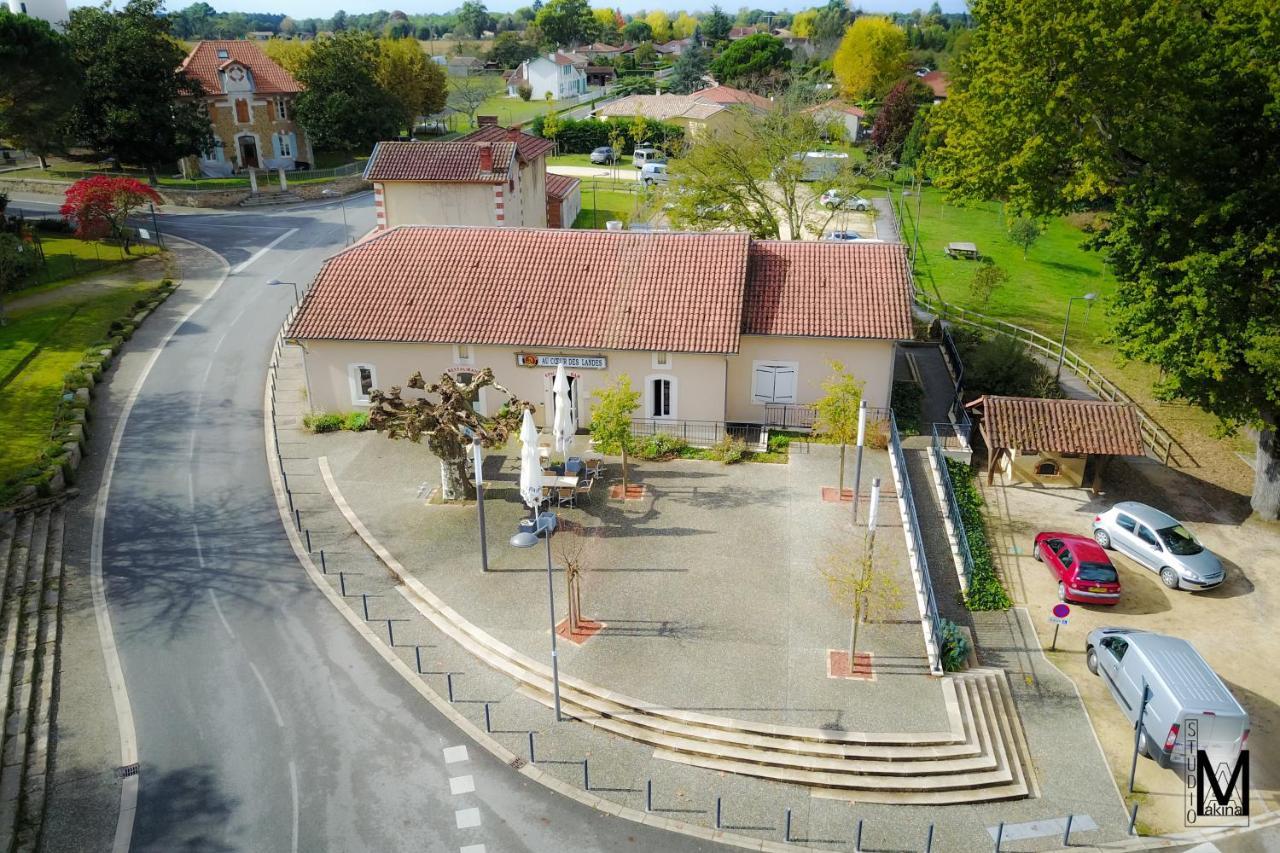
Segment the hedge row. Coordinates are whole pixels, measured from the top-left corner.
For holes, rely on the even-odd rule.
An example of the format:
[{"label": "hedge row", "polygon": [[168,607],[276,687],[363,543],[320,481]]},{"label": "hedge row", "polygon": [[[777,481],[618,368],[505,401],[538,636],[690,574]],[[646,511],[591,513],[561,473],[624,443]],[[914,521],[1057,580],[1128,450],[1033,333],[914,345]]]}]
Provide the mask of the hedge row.
[{"label": "hedge row", "polygon": [[303,424],[305,428],[315,433],[325,433],[341,431],[363,431],[370,429],[368,413],[363,411],[353,411],[345,413],[336,413],[318,412],[304,415]]},{"label": "hedge row", "polygon": [[1012,602],[997,575],[985,527],[982,498],[976,485],[972,468],[968,465],[953,459],[946,459],[953,489],[965,530],[973,563],[972,574],[964,603],[970,611],[1004,610],[1012,606]]},{"label": "hedge row", "polygon": [[125,342],[132,336],[138,324],[166,299],[178,287],[173,281],[166,279],[134,302],[127,314],[111,323],[106,338],[93,343],[85,350],[80,362],[64,375],[62,398],[58,405],[50,432],[50,440],[35,463],[0,485],[0,505],[25,502],[59,492],[73,481],[80,462],[87,451],[88,427],[92,389]]},{"label": "hedge row", "polygon": [[[610,145],[610,132],[615,129],[622,134],[623,153],[631,153],[637,145],[634,134],[636,129],[634,121],[615,117],[603,120],[593,119],[558,119],[558,128],[555,137],[559,153],[589,153],[597,148]],[[684,141],[684,130],[680,126],[664,122],[646,121],[645,126],[648,130],[648,134],[643,143],[669,152],[679,149]],[[538,116],[530,123],[530,133],[545,137],[544,130],[545,116]]]}]

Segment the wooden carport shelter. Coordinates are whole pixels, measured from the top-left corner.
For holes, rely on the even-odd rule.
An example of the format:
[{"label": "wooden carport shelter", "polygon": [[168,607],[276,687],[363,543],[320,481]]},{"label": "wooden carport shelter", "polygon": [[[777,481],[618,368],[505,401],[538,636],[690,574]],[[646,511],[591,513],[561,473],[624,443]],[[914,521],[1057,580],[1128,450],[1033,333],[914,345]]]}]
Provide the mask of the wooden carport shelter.
[{"label": "wooden carport shelter", "polygon": [[988,485],[992,484],[997,470],[1005,463],[1013,470],[1013,460],[1020,454],[1058,454],[1075,458],[1085,457],[1085,471],[1092,465],[1092,492],[1098,493],[1104,469],[1113,456],[1143,456],[1145,452],[1138,413],[1133,404],[1090,400],[1034,398],[986,395],[966,405],[980,417],[979,428],[988,452]]}]

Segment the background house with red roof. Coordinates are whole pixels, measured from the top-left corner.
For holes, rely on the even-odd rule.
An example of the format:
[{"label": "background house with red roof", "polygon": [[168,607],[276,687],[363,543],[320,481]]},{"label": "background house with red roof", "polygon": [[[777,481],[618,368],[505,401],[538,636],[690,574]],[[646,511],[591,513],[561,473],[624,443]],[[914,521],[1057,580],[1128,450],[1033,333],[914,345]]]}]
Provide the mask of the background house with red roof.
[{"label": "background house with red roof", "polygon": [[270,59],[255,42],[243,40],[209,40],[197,42],[182,64],[182,68],[202,85],[216,143],[214,149],[203,154],[199,167],[209,174],[223,174],[248,167],[294,169],[297,163],[313,163],[314,157],[310,140],[293,118],[294,100],[303,88],[290,74]]},{"label": "background house with red roof", "polygon": [[865,111],[855,105],[848,104],[838,100],[832,100],[827,102],[807,108],[806,112],[812,114],[819,123],[826,125],[834,124],[839,125],[847,140],[855,143],[861,137],[864,127],[863,122],[866,117]]},{"label": "background house with red roof", "polygon": [[366,165],[364,177],[374,185],[375,218],[379,230],[404,225],[458,225],[516,227],[569,227],[580,208],[578,179],[552,181],[546,171],[546,156],[555,146],[550,140],[498,126],[496,116],[479,116],[480,128],[455,140],[424,142],[379,142]]},{"label": "background house with red roof", "polygon": [[945,71],[933,70],[920,76],[918,79],[932,90],[935,104],[939,103],[947,97],[949,82],[949,77]]},{"label": "background house with red roof", "polygon": [[[447,371],[463,378],[489,366],[510,392],[538,404],[537,420],[545,422],[556,364],[567,366],[579,425],[588,423],[590,394],[628,375],[643,397],[638,418],[660,428],[697,422],[709,438],[722,423],[805,425],[835,359],[861,379],[869,406],[888,407],[896,343],[911,336],[911,288],[903,245],[757,241],[742,233],[685,233],[404,226],[377,235],[325,261],[287,334],[304,346],[309,404],[317,410],[340,411],[368,405],[369,389],[402,385],[416,370],[431,378]],[[491,414],[502,401],[484,389],[477,410]]]}]

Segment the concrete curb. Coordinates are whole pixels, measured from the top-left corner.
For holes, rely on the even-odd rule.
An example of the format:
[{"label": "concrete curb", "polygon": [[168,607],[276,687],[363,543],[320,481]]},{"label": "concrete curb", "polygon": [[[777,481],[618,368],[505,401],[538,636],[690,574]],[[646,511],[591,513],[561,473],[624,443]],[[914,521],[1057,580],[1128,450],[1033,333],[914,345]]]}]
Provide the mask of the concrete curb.
[{"label": "concrete curb", "polygon": [[275,440],[271,394],[271,378],[282,342],[279,338],[264,387],[264,434],[268,471],[281,521],[296,557],[309,578],[342,616],[410,686],[477,744],[514,769],[519,758],[518,773],[548,789],[598,811],[638,823],[745,849],[777,852],[821,849],[752,838],[729,833],[628,808],[575,788],[523,760],[454,709],[449,702],[427,686],[392,649],[386,646],[353,608],[347,604],[328,582],[310,557],[299,533],[292,523],[278,459],[272,450]]}]

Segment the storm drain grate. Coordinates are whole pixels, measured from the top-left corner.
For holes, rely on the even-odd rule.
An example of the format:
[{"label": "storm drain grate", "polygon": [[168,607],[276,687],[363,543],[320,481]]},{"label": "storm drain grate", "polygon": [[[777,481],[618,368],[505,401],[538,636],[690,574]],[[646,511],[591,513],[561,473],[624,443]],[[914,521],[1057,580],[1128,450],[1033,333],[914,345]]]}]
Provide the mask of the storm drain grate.
[{"label": "storm drain grate", "polygon": [[527,761],[521,757],[516,756],[509,763],[510,767],[518,770],[527,765]]},{"label": "storm drain grate", "polygon": [[134,763],[129,765],[118,768],[117,775],[120,778],[126,778],[138,775],[140,768],[140,763]]}]

